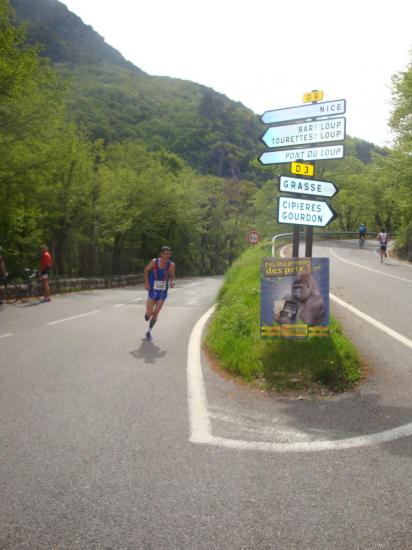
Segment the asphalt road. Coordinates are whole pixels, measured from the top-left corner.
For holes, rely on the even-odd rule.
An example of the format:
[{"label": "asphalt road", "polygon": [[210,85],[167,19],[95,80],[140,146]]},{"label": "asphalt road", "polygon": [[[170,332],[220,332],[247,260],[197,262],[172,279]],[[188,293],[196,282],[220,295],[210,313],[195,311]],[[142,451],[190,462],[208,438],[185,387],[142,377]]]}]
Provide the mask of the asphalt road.
[{"label": "asphalt road", "polygon": [[50,304],[0,307],[0,363],[1,469],[0,548],[5,549],[347,549],[412,549],[412,360],[411,345],[412,268],[396,264],[380,264],[371,242],[364,251],[349,243],[324,243],[314,248],[314,255],[331,257],[331,294],[344,302],[331,301],[332,311],[359,348],[369,368],[366,380],[353,392],[325,399],[282,399],[248,389],[214,372],[197,349],[193,329],[200,331],[199,319],[213,304],[222,280],[217,277],[178,280],[154,329],[154,342],[143,341],[145,291],[142,287],[85,292],[55,297]]}]

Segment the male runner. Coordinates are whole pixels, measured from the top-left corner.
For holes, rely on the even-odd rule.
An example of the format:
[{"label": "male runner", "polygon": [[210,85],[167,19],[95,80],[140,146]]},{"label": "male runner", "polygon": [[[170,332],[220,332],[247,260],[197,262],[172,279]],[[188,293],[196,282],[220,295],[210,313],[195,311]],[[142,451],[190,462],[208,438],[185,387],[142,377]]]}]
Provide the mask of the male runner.
[{"label": "male runner", "polygon": [[148,330],[146,333],[146,340],[152,340],[151,330],[156,322],[161,309],[167,297],[169,282],[172,289],[175,285],[175,264],[170,260],[171,250],[168,246],[163,246],[160,251],[160,257],[151,260],[144,270],[144,275],[145,287],[148,291],[148,296],[145,317],[145,321],[150,321]]},{"label": "male runner", "polygon": [[381,232],[378,234],[377,239],[379,241],[380,245],[380,260],[382,264],[383,262],[383,257],[387,258],[387,245],[390,239],[390,235],[386,232],[385,228],[382,228]]}]

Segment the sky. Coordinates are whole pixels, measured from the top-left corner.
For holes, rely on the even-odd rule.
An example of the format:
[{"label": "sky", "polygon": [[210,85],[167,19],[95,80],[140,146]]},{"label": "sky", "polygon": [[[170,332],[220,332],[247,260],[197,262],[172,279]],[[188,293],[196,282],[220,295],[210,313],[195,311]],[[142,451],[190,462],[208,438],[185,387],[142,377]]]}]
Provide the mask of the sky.
[{"label": "sky", "polygon": [[89,25],[128,60],[150,75],[159,75],[188,80],[210,87],[247,107],[260,116],[266,110],[279,109],[303,104],[303,94],[316,89],[324,91],[324,101],[346,99],[346,132],[351,136],[366,140],[381,146],[391,146],[394,137],[388,126],[392,105],[392,76],[407,69],[412,60],[412,3],[408,0],[393,0],[385,2],[374,0],[282,0],[130,0],[60,0],[73,12]]}]

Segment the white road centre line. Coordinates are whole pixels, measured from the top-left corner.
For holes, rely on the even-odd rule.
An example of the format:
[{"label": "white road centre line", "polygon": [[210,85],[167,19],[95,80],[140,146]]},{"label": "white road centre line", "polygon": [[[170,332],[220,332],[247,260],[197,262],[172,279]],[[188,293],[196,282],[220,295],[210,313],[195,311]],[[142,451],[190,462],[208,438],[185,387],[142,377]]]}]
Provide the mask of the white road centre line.
[{"label": "white road centre line", "polygon": [[330,298],[341,306],[347,309],[359,317],[371,324],[375,327],[412,349],[412,340],[408,339],[407,337],[403,336],[387,326],[349,304],[345,302],[336,296],[330,293]]},{"label": "white road centre line", "polygon": [[3,333],[5,334],[0,334],[0,338],[4,338],[8,337],[13,336],[13,333]]},{"label": "white road centre line", "polygon": [[189,340],[187,366],[188,398],[189,417],[191,434],[189,440],[194,443],[205,444],[241,450],[277,452],[307,452],[350,449],[380,444],[401,438],[412,436],[412,422],[392,429],[367,435],[335,440],[320,439],[316,440],[285,443],[238,440],[219,437],[214,437],[212,433],[210,418],[208,411],[207,395],[201,367],[201,348],[202,332],[208,320],[216,307],[212,307],[199,319],[193,329]]},{"label": "white road centre line", "polygon": [[124,306],[130,303],[131,303],[143,300],[145,298],[139,297],[125,302],[114,305],[113,308],[116,308]]},{"label": "white road centre line", "polygon": [[332,255],[336,258],[341,261],[357,267],[389,277],[404,281],[405,282],[412,283],[412,280],[401,277],[391,274],[375,269],[367,267],[362,265],[343,258],[336,253],[331,247],[329,250],[331,254]]},{"label": "white road centre line", "polygon": [[50,326],[69,321],[78,319],[84,317],[92,315],[97,313],[101,311],[99,310],[95,310],[93,311],[66,318],[51,322],[45,324],[48,326]]}]

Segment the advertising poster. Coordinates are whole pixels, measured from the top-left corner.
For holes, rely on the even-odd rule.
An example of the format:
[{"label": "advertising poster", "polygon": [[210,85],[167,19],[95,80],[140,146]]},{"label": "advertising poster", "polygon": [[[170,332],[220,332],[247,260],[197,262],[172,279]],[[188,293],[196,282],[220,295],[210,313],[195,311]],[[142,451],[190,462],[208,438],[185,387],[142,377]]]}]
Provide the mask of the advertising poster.
[{"label": "advertising poster", "polygon": [[300,258],[278,259],[271,257],[264,257],[261,263],[261,316],[260,320],[261,332],[261,337],[274,338],[272,337],[300,338],[329,335],[329,258]]}]

